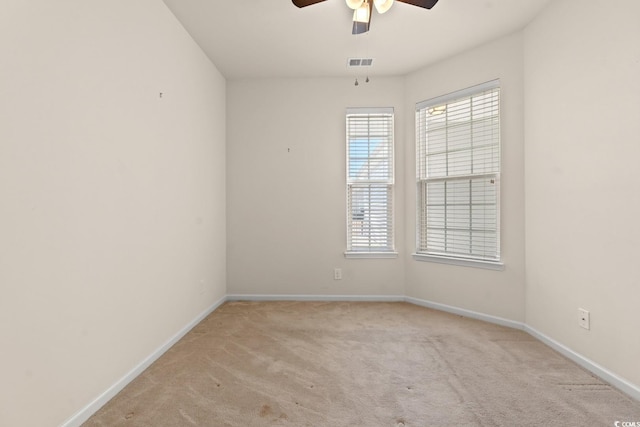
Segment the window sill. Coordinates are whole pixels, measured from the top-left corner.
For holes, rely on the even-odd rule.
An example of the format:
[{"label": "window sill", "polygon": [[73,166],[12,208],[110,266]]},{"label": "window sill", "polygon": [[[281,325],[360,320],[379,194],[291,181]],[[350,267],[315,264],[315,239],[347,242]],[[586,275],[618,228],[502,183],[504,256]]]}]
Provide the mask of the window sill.
[{"label": "window sill", "polygon": [[433,262],[445,264],[462,266],[502,271],[505,269],[504,263],[495,261],[486,261],[442,256],[414,253],[412,255],[414,260],[418,261]]},{"label": "window sill", "polygon": [[345,258],[358,259],[392,259],[398,257],[398,252],[354,252],[348,251],[344,253]]}]

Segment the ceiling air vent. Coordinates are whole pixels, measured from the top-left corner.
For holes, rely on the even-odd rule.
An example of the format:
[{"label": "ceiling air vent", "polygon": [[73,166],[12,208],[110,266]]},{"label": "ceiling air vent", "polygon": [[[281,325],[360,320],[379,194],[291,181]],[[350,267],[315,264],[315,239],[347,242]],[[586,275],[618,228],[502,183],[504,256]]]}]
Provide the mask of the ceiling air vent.
[{"label": "ceiling air vent", "polygon": [[347,64],[348,67],[367,67],[372,66],[372,63],[373,59],[371,58],[349,58]]}]

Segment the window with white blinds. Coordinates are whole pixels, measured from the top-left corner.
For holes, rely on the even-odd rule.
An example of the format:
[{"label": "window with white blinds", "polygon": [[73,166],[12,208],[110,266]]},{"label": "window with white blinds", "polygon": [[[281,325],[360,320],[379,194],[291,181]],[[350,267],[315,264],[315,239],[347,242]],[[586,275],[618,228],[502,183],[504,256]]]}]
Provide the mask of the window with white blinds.
[{"label": "window with white blinds", "polygon": [[417,256],[430,255],[440,259],[444,258],[500,263],[500,211],[499,200],[500,178],[500,93],[499,82],[497,80],[417,104],[416,108],[417,190],[418,215],[417,220]]},{"label": "window with white blinds", "polygon": [[346,118],[347,155],[347,254],[383,254],[394,253],[393,216],[393,196],[394,174],[393,156],[394,120],[393,108],[359,108],[357,109],[347,109]]}]

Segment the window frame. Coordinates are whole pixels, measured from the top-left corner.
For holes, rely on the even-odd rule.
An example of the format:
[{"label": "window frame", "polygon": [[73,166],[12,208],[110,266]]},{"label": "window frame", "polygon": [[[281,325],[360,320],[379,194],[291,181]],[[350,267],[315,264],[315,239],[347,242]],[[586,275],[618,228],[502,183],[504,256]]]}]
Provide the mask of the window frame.
[{"label": "window frame", "polygon": [[[395,115],[393,107],[372,107],[370,108],[347,108],[345,116],[346,154],[346,226],[347,248],[343,255],[347,258],[396,258],[398,254],[395,247],[395,223],[394,219],[395,209],[395,160],[394,156],[395,150]],[[362,117],[369,117],[378,115],[385,116],[390,123],[385,124],[390,127],[390,140],[385,148],[388,154],[385,158],[388,163],[388,176],[384,177],[353,178],[350,163],[352,158],[350,140],[356,136],[350,134],[350,118],[355,116]],[[386,202],[388,206],[386,210],[386,221],[387,245],[378,250],[373,250],[370,235],[368,245],[354,245],[353,234],[355,228],[352,204],[354,197],[353,189],[369,189],[383,186],[387,188]],[[369,164],[372,158],[368,156],[365,161]],[[368,128],[366,137],[370,138],[371,134]],[[383,191],[375,197],[384,197]],[[369,229],[371,232],[371,226],[369,222]],[[372,202],[369,197],[368,202]]]},{"label": "window frame", "polygon": [[[485,83],[467,88],[421,102],[416,104],[415,128],[416,156],[416,234],[415,251],[412,255],[415,260],[482,268],[496,270],[504,270],[504,265],[500,246],[501,242],[500,232],[501,224],[500,216],[501,206],[500,196],[501,161],[501,106],[500,81],[496,79]],[[497,142],[492,142],[491,147],[497,146],[497,169],[476,173],[455,173],[449,174],[450,161],[449,156],[450,150],[449,146],[451,142],[447,133],[445,150],[446,156],[444,176],[429,176],[428,168],[427,141],[426,130],[420,128],[427,125],[421,119],[421,115],[428,114],[430,109],[441,108],[446,112],[450,104],[454,104],[493,91],[497,92],[497,119],[498,123]],[[429,205],[425,199],[426,189],[431,184],[438,182],[452,183],[456,181],[469,181],[470,194],[475,183],[487,186],[479,180],[488,179],[495,187],[495,214],[491,208],[490,215],[495,215],[495,256],[485,256],[473,254],[473,242],[471,238],[474,229],[470,224],[467,230],[469,234],[469,255],[458,252],[447,250],[445,245],[445,250],[429,250],[427,246],[428,236],[427,211]],[[446,225],[448,214],[445,209],[444,218],[445,224],[443,231],[445,236],[453,230]],[[469,195],[468,205],[470,210],[475,206],[473,196]],[[445,198],[450,197],[445,183],[443,193]],[[471,169],[475,165],[473,156],[470,162]],[[447,132],[451,128],[446,124],[443,128]],[[469,144],[469,150],[474,150],[473,144]],[[471,130],[468,137],[472,138],[473,132]],[[469,106],[469,111],[473,112],[473,107]],[[487,228],[481,229],[486,232]]]}]

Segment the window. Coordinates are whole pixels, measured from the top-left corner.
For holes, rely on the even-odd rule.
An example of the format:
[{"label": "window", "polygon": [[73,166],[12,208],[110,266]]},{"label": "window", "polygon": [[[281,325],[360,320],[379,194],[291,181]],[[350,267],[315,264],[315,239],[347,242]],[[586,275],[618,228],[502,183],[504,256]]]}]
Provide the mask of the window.
[{"label": "window", "polygon": [[393,194],[394,176],[393,153],[393,120],[394,116],[392,108],[360,108],[356,109],[347,109],[346,120],[347,156],[347,257],[382,257],[395,256],[393,229]]},{"label": "window", "polygon": [[419,259],[492,268],[501,268],[500,255],[500,215],[499,200],[500,178],[500,92],[498,80],[420,103],[416,105],[417,212],[417,250],[414,258]]}]

